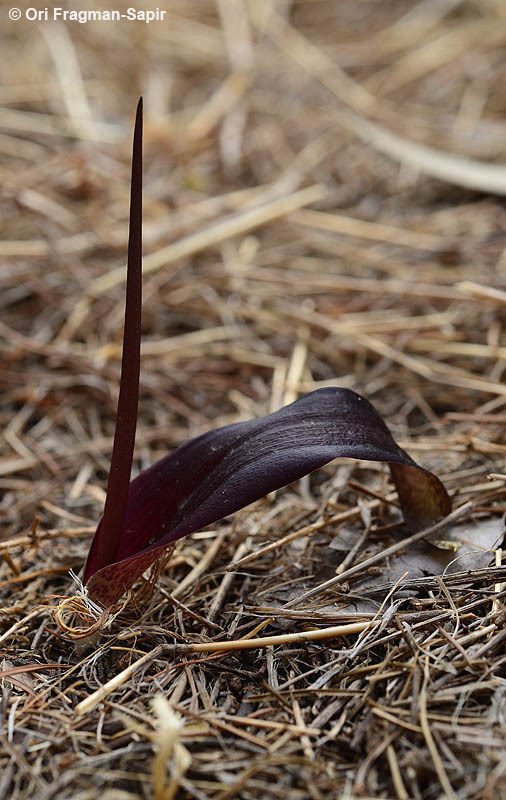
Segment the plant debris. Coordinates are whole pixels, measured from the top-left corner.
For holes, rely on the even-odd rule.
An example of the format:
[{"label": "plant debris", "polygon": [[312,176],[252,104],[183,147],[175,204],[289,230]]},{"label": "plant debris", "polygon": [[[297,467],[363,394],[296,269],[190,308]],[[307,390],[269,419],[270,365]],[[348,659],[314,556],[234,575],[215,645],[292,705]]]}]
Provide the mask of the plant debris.
[{"label": "plant debris", "polygon": [[[504,13],[500,3],[348,3],[341,0],[283,3],[172,0],[164,24],[63,23],[49,26],[4,17],[0,95],[1,219],[0,657],[0,798],[164,798],[371,798],[479,800],[505,795],[504,747],[506,570],[502,550],[506,489],[504,293],[505,289]],[[213,428],[263,417],[316,390],[343,387],[369,398],[403,451],[443,480],[457,513],[432,539],[410,544],[389,470],[381,463],[340,460],[175,543],[171,559],[144,576],[104,619],[68,573],[80,573],[104,503],[120,376],[132,109],[140,93],[145,99],[143,346],[134,476],[180,445]]]}]

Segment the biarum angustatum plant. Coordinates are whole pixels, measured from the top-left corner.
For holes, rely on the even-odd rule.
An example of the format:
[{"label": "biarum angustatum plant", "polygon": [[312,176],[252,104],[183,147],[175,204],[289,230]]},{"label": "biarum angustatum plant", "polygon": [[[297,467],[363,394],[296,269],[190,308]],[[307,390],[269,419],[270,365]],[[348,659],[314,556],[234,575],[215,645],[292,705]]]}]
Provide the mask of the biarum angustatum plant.
[{"label": "biarum angustatum plant", "polygon": [[338,387],[319,389],[264,417],[217,428],[185,443],[130,481],[137,419],[140,365],[142,274],[142,98],[137,109],[133,145],[126,297],[121,378],[115,434],[104,512],[92,541],[85,568],[84,581],[91,599],[105,608],[110,607],[173,542],[238,510],[269,493],[306,475],[338,457],[385,462],[389,467],[407,526],[415,530],[424,528],[450,513],[451,501],[441,481],[432,473],[419,466],[396,444],[383,421],[368,400],[351,390]]}]

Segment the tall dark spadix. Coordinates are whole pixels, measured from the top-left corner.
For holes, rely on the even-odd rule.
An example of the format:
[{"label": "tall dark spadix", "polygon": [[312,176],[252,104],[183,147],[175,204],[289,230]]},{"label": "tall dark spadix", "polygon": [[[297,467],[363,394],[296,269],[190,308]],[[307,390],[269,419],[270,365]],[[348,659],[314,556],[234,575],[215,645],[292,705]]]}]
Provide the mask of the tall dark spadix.
[{"label": "tall dark spadix", "polygon": [[115,436],[104,515],[98,525],[89,552],[84,579],[91,599],[108,608],[178,539],[217,521],[275,490],[295,481],[338,457],[385,462],[389,466],[406,524],[415,529],[427,527],[450,512],[452,502],[440,480],[415,462],[396,444],[383,420],[367,400],[349,389],[334,387],[320,389],[269,415],[211,430],[185,443],[141,473],[129,484],[136,426],[140,361],[141,283],[142,101],[136,117],[133,153],[127,287],[121,382]]},{"label": "tall dark spadix", "polygon": [[114,562],[125,521],[137,422],[139,387],[142,295],[142,157],[143,101],[140,97],[137,108],[133,140],[128,251],[126,293],[121,376],[114,441],[102,525],[103,535],[97,543],[95,570]]}]

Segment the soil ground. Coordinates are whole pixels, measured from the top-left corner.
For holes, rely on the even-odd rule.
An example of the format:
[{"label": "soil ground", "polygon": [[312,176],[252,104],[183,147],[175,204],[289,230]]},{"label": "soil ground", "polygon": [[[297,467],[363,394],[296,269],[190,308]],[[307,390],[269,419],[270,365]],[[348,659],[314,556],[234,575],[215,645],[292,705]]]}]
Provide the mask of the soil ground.
[{"label": "soil ground", "polygon": [[[363,798],[490,800],[506,796],[506,642],[502,555],[505,503],[506,340],[504,330],[506,275],[506,7],[502,1],[270,0],[169,0],[163,22],[42,20],[8,19],[9,4],[1,1],[0,174],[2,242],[0,246],[0,551],[0,798],[133,800],[139,798],[213,800]],[[114,426],[120,366],[132,124],[139,94],[145,102],[144,283],[142,378],[135,473],[187,439],[217,425],[263,415],[322,385],[348,386],[369,398],[410,456],[443,479],[456,508],[470,501],[458,521],[440,534],[455,547],[444,551],[429,542],[401,549],[348,577],[344,571],[410,536],[399,517],[385,465],[341,460],[180,542],[154,585],[145,576],[95,636],[78,639],[73,616],[54,613],[62,599],[77,594],[68,571],[80,574],[103,505]],[[310,631],[353,622],[370,623],[362,634],[222,651],[223,641]],[[343,580],[299,603],[301,595],[343,572]],[[211,652],[191,654],[173,645],[209,642]]]}]

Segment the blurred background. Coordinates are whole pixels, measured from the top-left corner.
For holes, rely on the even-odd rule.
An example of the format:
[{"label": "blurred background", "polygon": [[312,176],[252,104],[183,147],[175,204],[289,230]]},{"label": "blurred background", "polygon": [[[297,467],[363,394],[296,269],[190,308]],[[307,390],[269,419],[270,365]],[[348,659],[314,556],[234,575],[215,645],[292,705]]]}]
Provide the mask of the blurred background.
[{"label": "blurred background", "polygon": [[[161,0],[153,22],[141,20],[157,8],[139,1],[135,21],[90,19],[87,11],[128,14],[127,2],[64,2],[61,12],[0,1],[0,612],[3,698],[0,710],[0,797],[125,800],[177,795],[164,786],[167,742],[178,737],[150,702],[160,689],[185,718],[184,740],[193,759],[177,797],[230,798],[417,797],[493,797],[504,784],[504,582],[477,567],[501,562],[500,542],[504,533],[506,221],[506,2],[490,0]],[[281,605],[400,539],[385,464],[338,461],[206,530],[181,540],[146,601],[146,581],[122,613],[81,649],[64,638],[50,610],[74,590],[68,570],[79,573],[103,507],[119,386],[132,134],[136,103],[144,97],[144,287],[141,389],[134,473],[148,466],[190,437],[221,424],[263,415],[322,385],[349,386],[371,399],[397,440],[419,464],[437,473],[457,502],[473,499],[472,516],[456,531],[471,557],[421,544],[290,612]],[[158,651],[155,645],[301,630],[382,612],[381,624],[365,637],[212,656],[205,661]],[[145,653],[152,659],[92,713],[76,718],[75,704]],[[457,585],[438,577],[450,559],[453,570],[473,568],[473,579]],[[420,578],[416,589],[391,595],[406,574]],[[253,556],[234,573],[224,569],[247,554]]]},{"label": "blurred background", "polygon": [[[155,22],[55,19],[29,21],[35,10],[20,7],[20,19],[9,19],[10,4],[2,2],[0,117],[1,193],[1,344],[3,524],[10,533],[29,523],[37,502],[70,502],[94,519],[102,499],[112,435],[119,373],[132,125],[138,95],[145,100],[144,344],[137,468],[145,466],[181,441],[215,424],[263,414],[321,385],[346,385],[368,395],[412,454],[433,470],[486,470],[490,450],[468,445],[477,423],[451,415],[500,412],[505,403],[503,303],[468,283],[505,289],[506,95],[506,7],[501,0],[435,0],[407,1],[274,0],[169,0]],[[502,447],[502,428],[489,425],[478,437]],[[63,9],[75,16],[89,9],[70,2]],[[141,2],[136,11],[154,10]]]}]

